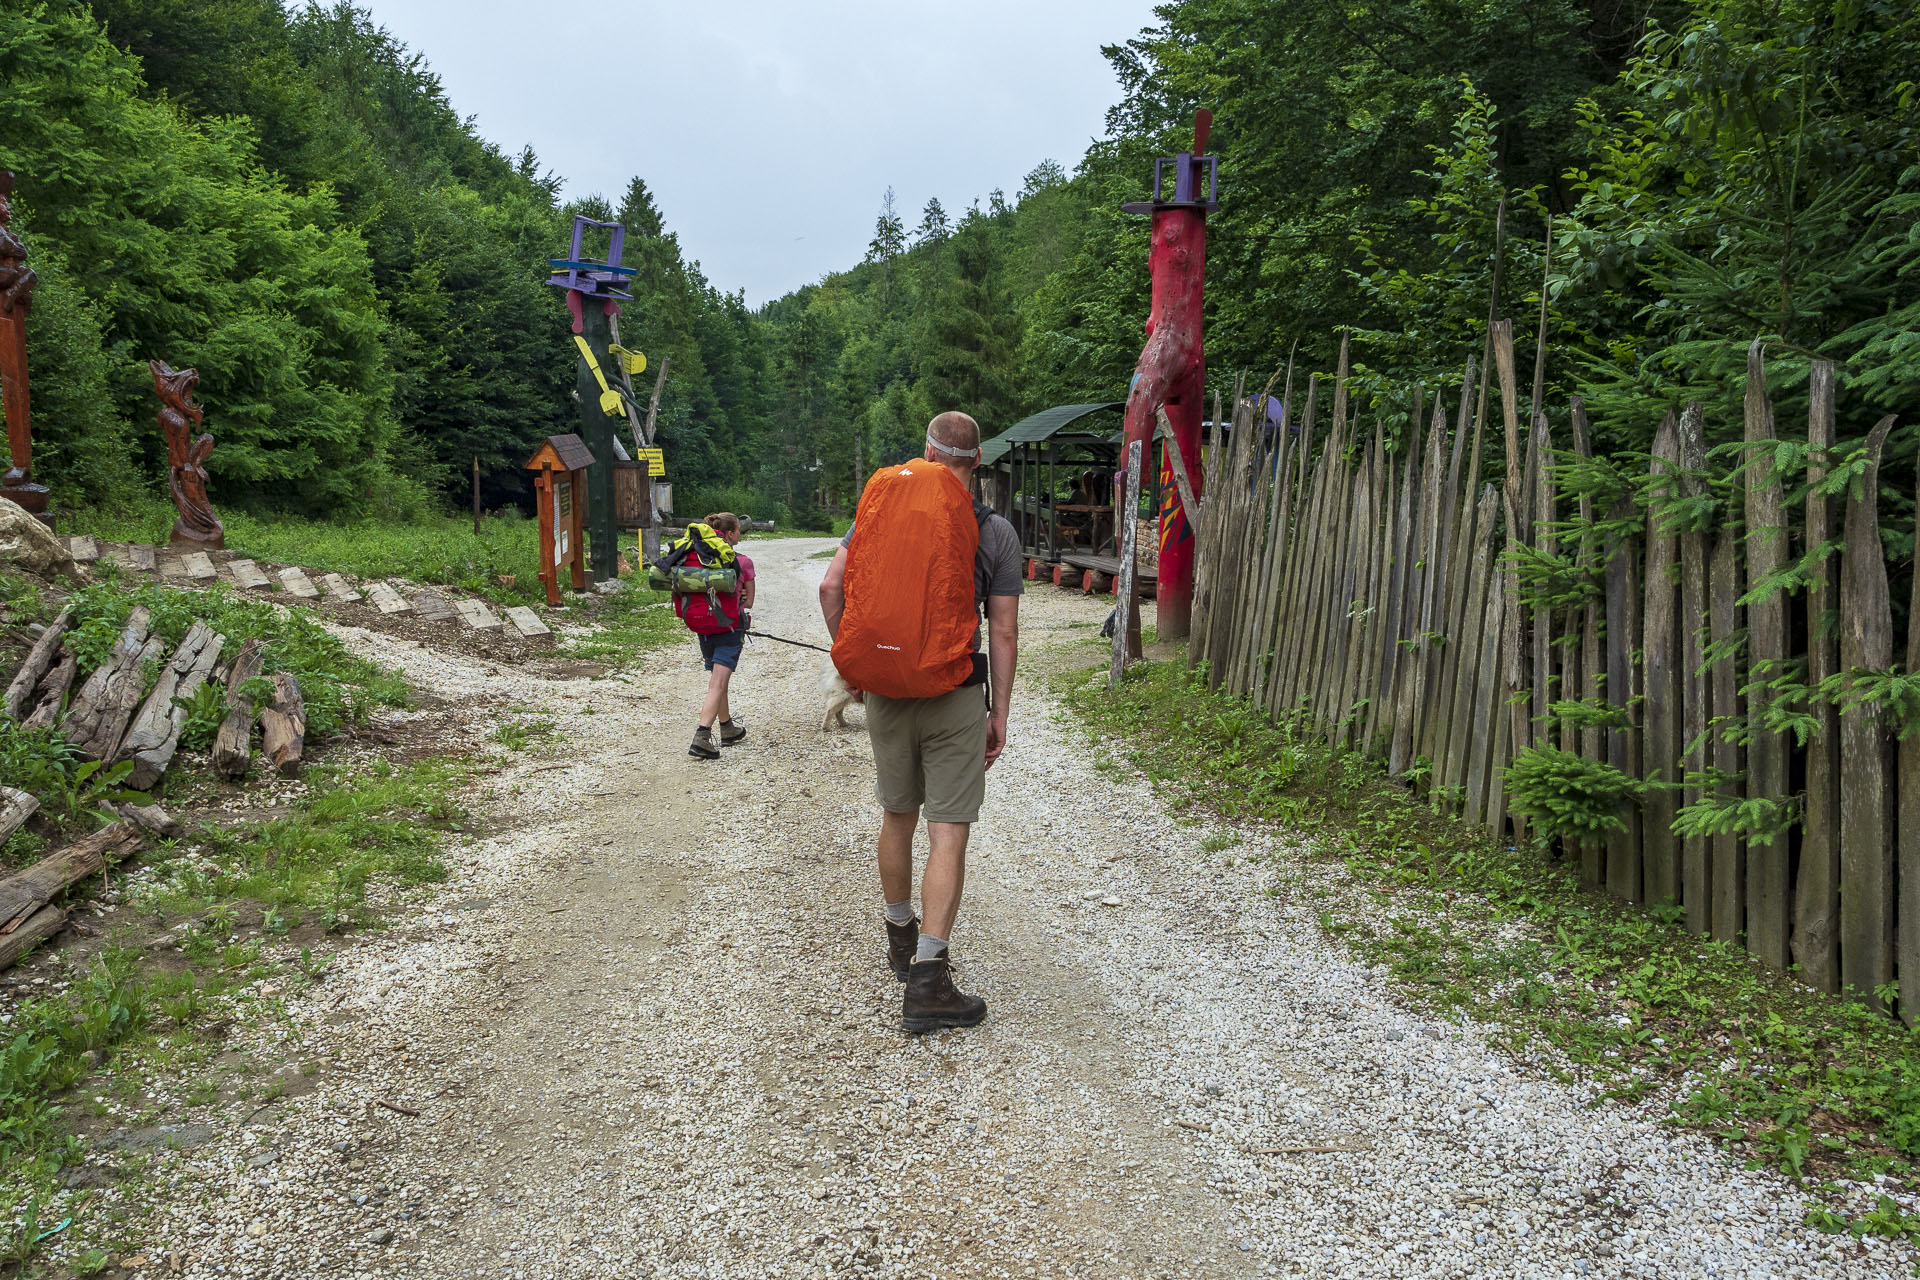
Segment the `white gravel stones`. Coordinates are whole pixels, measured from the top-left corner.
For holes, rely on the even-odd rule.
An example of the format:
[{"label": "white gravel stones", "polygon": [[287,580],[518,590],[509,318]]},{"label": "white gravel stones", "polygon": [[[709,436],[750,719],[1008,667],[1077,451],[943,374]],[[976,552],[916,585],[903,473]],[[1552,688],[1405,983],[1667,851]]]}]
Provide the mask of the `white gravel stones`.
[{"label": "white gravel stones", "polygon": [[[215,1122],[134,1209],[157,1237],[128,1275],[197,1277],[942,1277],[1749,1277],[1906,1275],[1912,1253],[1891,1243],[1827,1237],[1805,1226],[1794,1189],[1622,1107],[1516,1069],[1470,1028],[1437,1025],[1398,1006],[1384,975],[1355,964],[1321,936],[1306,895],[1270,896],[1272,834],[1248,831],[1231,868],[1158,807],[1146,786],[1099,773],[1046,708],[1042,670],[1091,662],[1101,601],[1040,587],[1023,606],[1023,665],[1007,754],[992,772],[954,949],[961,984],[991,1004],[983,1027],[913,1039],[897,1031],[900,988],[885,970],[870,838],[878,823],[864,733],[821,733],[815,656],[770,645],[751,648],[733,688],[751,737],[714,763],[683,755],[703,678],[688,643],[650,659],[641,677],[562,681],[344,628],[355,649],[403,667],[437,699],[556,719],[561,741],[486,780],[474,839],[452,851],[450,882],[422,901],[388,901],[390,927],[342,949],[321,984],[285,994],[288,1021],[236,1026],[228,1052],[297,1067],[285,1097],[160,1117]],[[755,543],[762,625],[783,635],[816,635],[817,539]]]}]

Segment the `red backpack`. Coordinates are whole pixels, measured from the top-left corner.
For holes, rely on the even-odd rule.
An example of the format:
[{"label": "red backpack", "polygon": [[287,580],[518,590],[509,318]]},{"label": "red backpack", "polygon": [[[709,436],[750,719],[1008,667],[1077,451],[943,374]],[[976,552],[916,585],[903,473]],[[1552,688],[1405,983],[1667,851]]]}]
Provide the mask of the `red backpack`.
[{"label": "red backpack", "polygon": [[697,635],[718,635],[739,629],[743,615],[737,587],[736,555],[732,547],[706,524],[694,521],[650,570],[650,586],[660,590],[672,590],[672,610]]}]

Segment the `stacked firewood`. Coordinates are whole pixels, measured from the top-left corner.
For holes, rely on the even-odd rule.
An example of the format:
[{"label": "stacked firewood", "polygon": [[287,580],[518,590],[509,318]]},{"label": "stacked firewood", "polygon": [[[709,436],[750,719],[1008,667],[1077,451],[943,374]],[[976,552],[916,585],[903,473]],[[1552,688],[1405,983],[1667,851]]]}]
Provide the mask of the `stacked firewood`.
[{"label": "stacked firewood", "polygon": [[[77,659],[70,647],[72,615],[64,611],[39,636],[4,694],[4,714],[28,727],[50,728],[102,764],[132,763],[124,784],[133,791],[151,791],[173,762],[187,715],[186,704],[207,683],[226,686],[226,714],[210,751],[215,770],[233,780],[245,775],[251,762],[253,725],[260,723],[263,755],[275,773],[290,774],[300,766],[305,734],[304,703],[296,680],[284,672],[271,677],[272,697],[259,707],[245,687],[263,674],[266,653],[259,639],[246,641],[229,667],[220,665],[226,639],[198,621],[169,655],[164,639],[151,633],[151,616],[145,608],[135,608],[107,658],[75,689]],[[63,848],[33,866],[0,880],[0,970],[66,925],[66,911],[52,903],[66,888],[137,850],[146,834],[175,835],[179,826],[157,806],[118,805],[121,820]],[[36,813],[39,801],[25,792],[0,786],[0,843]],[[156,683],[145,690],[150,663],[160,664]]]}]

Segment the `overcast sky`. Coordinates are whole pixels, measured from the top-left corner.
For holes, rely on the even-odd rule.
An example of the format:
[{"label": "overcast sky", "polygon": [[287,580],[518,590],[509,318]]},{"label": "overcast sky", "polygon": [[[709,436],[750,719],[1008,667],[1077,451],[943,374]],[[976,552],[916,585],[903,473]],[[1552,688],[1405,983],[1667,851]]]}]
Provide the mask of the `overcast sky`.
[{"label": "overcast sky", "polygon": [[954,215],[998,186],[1013,196],[1026,172],[1050,157],[1071,171],[1090,140],[1104,133],[1104,112],[1118,97],[1117,83],[1099,48],[1128,39],[1152,21],[1152,0],[697,0],[606,0],[590,5],[488,0],[364,0],[379,23],[428,60],[460,113],[474,115],[481,134],[513,155],[530,142],[546,167],[565,178],[565,196],[599,193],[616,202],[632,174],[647,180],[684,249],[724,291],[743,287],[755,305],[859,261],[870,238],[884,190],[891,184],[909,230],[933,195]]}]

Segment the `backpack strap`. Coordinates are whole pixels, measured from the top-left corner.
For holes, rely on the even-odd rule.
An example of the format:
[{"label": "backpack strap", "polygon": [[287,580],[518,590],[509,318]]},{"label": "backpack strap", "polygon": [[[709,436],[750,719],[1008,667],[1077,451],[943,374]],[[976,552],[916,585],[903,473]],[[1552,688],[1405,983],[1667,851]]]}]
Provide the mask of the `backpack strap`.
[{"label": "backpack strap", "polygon": [[989,520],[995,513],[993,508],[976,497],[971,501],[978,526],[980,537],[976,552],[974,571],[976,606],[984,620],[986,614],[986,600],[991,581],[992,568],[984,541],[984,533]]}]

